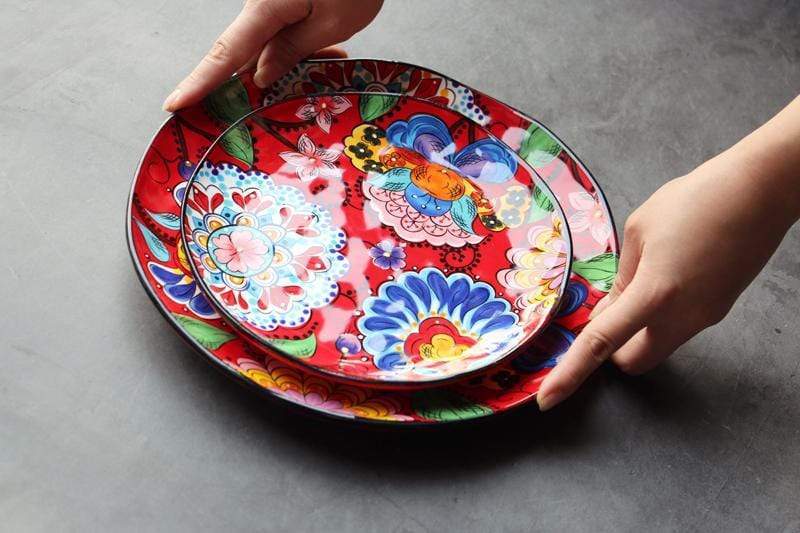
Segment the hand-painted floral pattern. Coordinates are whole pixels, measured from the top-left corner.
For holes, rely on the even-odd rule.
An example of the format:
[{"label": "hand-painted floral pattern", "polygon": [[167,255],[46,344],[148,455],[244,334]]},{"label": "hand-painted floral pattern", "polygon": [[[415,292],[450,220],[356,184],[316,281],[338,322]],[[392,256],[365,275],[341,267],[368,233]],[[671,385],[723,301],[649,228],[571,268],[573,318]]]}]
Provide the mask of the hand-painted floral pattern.
[{"label": "hand-painted floral pattern", "polygon": [[363,349],[372,355],[374,364],[380,369],[407,370],[424,374],[443,362],[459,360],[464,362],[465,370],[471,368],[469,363],[474,360],[478,368],[500,359],[509,348],[513,348],[522,332],[517,315],[512,312],[509,303],[495,295],[494,289],[488,284],[475,281],[463,274],[445,275],[435,268],[428,268],[418,272],[404,272],[396,280],[386,282],[380,287],[379,294],[366,300],[364,304],[364,315],[358,320],[358,328],[364,334]]},{"label": "hand-painted floral pattern", "polygon": [[197,316],[204,318],[216,318],[218,315],[192,276],[184,248],[181,242],[177,248],[180,268],[171,267],[152,261],[148,263],[148,269],[153,276],[162,286],[165,293],[171,300],[184,305]]},{"label": "hand-painted floral pattern", "polygon": [[337,281],[347,272],[348,261],[337,251],[345,245],[345,234],[332,226],[330,214],[318,206],[307,203],[301,190],[285,185],[278,186],[266,175],[257,171],[244,172],[230,164],[215,166],[207,163],[199,170],[198,181],[188,190],[186,229],[192,234],[188,246],[203,279],[219,303],[235,315],[261,330],[270,331],[278,327],[298,327],[309,321],[311,310],[329,304],[338,293]]},{"label": "hand-painted floral pattern", "polygon": [[379,243],[370,249],[369,253],[373,263],[380,268],[386,270],[402,269],[406,264],[405,260],[406,256],[402,246],[398,246],[389,241],[384,241]]},{"label": "hand-painted floral pattern", "polygon": [[534,312],[542,313],[552,308],[558,296],[560,288],[563,282],[568,262],[568,246],[561,234],[561,222],[554,217],[554,225],[533,226],[527,235],[529,247],[512,249],[507,252],[507,258],[514,266],[510,269],[503,270],[498,273],[498,281],[509,290],[510,294],[518,294],[515,303],[517,307],[523,310],[524,316]]},{"label": "hand-painted floral pattern", "polygon": [[235,274],[242,274],[252,271],[259,271],[271,258],[268,254],[270,243],[264,239],[257,238],[253,232],[244,229],[230,232],[229,234],[221,234],[212,238],[212,243],[215,248],[214,259],[222,269],[231,271]]},{"label": "hand-painted floral pattern", "polygon": [[593,238],[598,244],[605,245],[608,241],[613,232],[611,224],[602,205],[595,200],[593,196],[583,191],[579,192],[574,192],[569,194],[569,203],[576,210],[573,214],[569,216],[568,222],[573,233],[580,233],[588,230]]},{"label": "hand-painted floral pattern", "polygon": [[325,380],[313,375],[304,374],[273,359],[268,359],[266,366],[250,358],[239,358],[236,363],[240,373],[265,388],[279,392],[281,396],[289,401],[316,410],[349,418],[358,417],[376,420],[399,421],[410,421],[414,418],[401,412],[401,403],[387,395]]},{"label": "hand-painted floral pattern", "polygon": [[360,353],[362,348],[361,343],[357,336],[350,333],[345,333],[338,337],[335,343],[337,350],[346,356],[352,355]]},{"label": "hand-painted floral pattern", "polygon": [[472,90],[464,85],[432,72],[427,72],[401,64],[382,61],[360,60],[351,62],[301,63],[290,72],[265,95],[263,105],[270,105],[291,95],[315,94],[337,92],[375,92],[412,95],[455,110],[479,124],[484,125],[491,121],[487,111],[478,104]]},{"label": "hand-painted floral pattern", "polygon": [[335,164],[341,154],[339,151],[318,147],[308,135],[304,134],[298,140],[297,148],[298,152],[288,151],[281,152],[279,155],[282,159],[294,167],[299,178],[303,181],[310,181],[319,177],[332,178],[341,176],[341,171]]},{"label": "hand-painted floral pattern", "polygon": [[392,227],[401,238],[414,242],[428,242],[434,245],[462,246],[481,241],[486,233],[504,229],[480,187],[481,183],[501,183],[511,179],[517,168],[517,161],[507,148],[493,139],[482,139],[458,150],[446,125],[438,117],[419,113],[407,121],[397,120],[384,131],[369,125],[359,125],[345,141],[346,153],[356,167],[370,174],[364,184],[364,192],[382,222]]},{"label": "hand-painted floral pattern", "polygon": [[510,228],[515,228],[522,225],[531,205],[531,192],[526,188],[521,186],[513,185],[508,188],[505,194],[493,202],[494,208],[498,218],[503,225]]},{"label": "hand-painted floral pattern", "polygon": [[347,99],[337,95],[331,96],[314,96],[307,98],[306,103],[300,107],[296,113],[296,117],[306,120],[315,120],[317,124],[325,133],[329,132],[334,116],[343,112],[352,105]]}]

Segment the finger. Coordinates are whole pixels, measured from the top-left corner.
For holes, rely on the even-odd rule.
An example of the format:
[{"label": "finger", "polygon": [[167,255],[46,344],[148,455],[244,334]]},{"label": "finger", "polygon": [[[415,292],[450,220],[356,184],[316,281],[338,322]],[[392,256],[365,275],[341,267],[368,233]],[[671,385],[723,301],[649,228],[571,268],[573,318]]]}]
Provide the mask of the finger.
[{"label": "finger", "polygon": [[249,0],[235,20],[219,37],[212,48],[190,74],[178,86],[164,103],[164,110],[172,111],[195,103],[229,77],[251,57],[259,51],[263,45],[284,27],[297,22],[308,16],[311,3],[286,0]]},{"label": "finger", "polygon": [[641,257],[641,244],[635,233],[625,234],[623,242],[616,276],[613,284],[609,293],[598,302],[590,313],[589,318],[593,319],[605,310],[612,302],[618,298],[625,288],[634,277]]},{"label": "finger", "polygon": [[281,31],[267,43],[258,59],[254,81],[257,86],[264,88],[279,78],[293,67],[297,63],[315,51],[321,49],[329,43],[323,34],[313,29],[313,21],[304,21]]},{"label": "finger", "polygon": [[649,326],[641,330],[611,356],[611,360],[624,372],[633,375],[644,373],[652,369],[663,361],[698,332],[698,329],[690,325],[680,324],[669,327],[665,325],[656,327]]},{"label": "finger", "polygon": [[550,374],[545,378],[537,395],[537,401],[542,411],[547,410],[571,395],[599,365],[647,324],[648,320],[658,310],[645,280],[640,277],[633,280],[619,298],[612,303],[605,312],[590,322],[580,334]]},{"label": "finger", "polygon": [[238,74],[240,74],[244,72],[255,68],[258,58],[260,54],[260,50],[259,53],[255,54],[243,65],[235,72]]}]

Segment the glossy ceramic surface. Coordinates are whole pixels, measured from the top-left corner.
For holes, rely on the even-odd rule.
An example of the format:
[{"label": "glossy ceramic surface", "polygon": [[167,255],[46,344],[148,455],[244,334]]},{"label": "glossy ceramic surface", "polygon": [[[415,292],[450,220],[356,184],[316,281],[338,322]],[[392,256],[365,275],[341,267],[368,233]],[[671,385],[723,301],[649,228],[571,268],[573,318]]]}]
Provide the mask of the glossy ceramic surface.
[{"label": "glossy ceramic surface", "polygon": [[[571,256],[562,213],[548,188],[519,156],[463,115],[424,100],[375,92],[292,98],[260,110],[237,123],[214,144],[191,179],[185,201],[183,236],[197,278],[229,321],[260,342],[309,367],[338,377],[396,385],[428,383],[450,379],[494,364],[529,340],[551,319],[566,284]],[[253,159],[239,148],[243,134],[253,140]],[[527,204],[532,207],[522,216],[503,207]]]},{"label": "glossy ceramic surface", "polygon": [[[197,105],[169,118],[154,137],[145,152],[132,184],[127,223],[129,244],[136,271],[153,302],[177,331],[213,364],[252,390],[332,417],[393,424],[437,424],[492,415],[532,401],[542,381],[587,321],[589,312],[610,287],[616,272],[618,243],[606,202],[592,177],[566,147],[542,125],[509,106],[436,73],[406,64],[372,60],[304,62],[266,92],[254,87],[249,72],[237,79],[243,91],[234,83],[226,84],[209,102],[225,94],[240,103],[231,122],[212,115],[213,105]],[[527,351],[478,377],[425,391],[388,391],[341,383],[286,365],[267,350],[247,342],[216,314],[193,278],[180,241],[179,209],[185,187],[194,167],[218,135],[234,121],[263,103],[305,92],[332,92],[344,87],[362,88],[366,85],[388,88],[448,105],[451,109],[476,108],[484,117],[481,123],[529,162],[560,199],[573,233],[573,269],[558,315]]]}]

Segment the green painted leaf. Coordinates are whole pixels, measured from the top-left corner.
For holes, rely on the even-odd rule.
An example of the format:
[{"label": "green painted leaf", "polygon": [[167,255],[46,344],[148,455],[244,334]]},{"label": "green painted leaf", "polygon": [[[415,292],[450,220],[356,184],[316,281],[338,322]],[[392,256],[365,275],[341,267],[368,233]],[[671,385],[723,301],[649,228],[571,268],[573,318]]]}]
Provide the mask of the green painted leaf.
[{"label": "green painted leaf", "polygon": [[618,258],[615,253],[607,252],[586,260],[575,261],[572,266],[573,271],[588,281],[597,288],[605,292],[610,290],[616,275],[618,268]]},{"label": "green painted leaf", "polygon": [[552,212],[555,208],[550,194],[544,190],[539,187],[535,187],[533,195],[533,200],[536,205],[541,209],[548,212]]},{"label": "green painted leaf", "polygon": [[560,143],[537,125],[532,124],[526,132],[520,147],[519,154],[525,161],[535,168],[545,166],[558,156],[562,150]]},{"label": "green painted leaf", "polygon": [[493,412],[490,407],[476,403],[460,395],[450,391],[434,389],[416,392],[412,398],[412,408],[421,417],[442,422],[471,419],[489,415]]},{"label": "green painted leaf", "polygon": [[406,168],[394,168],[383,174],[375,174],[369,177],[367,181],[369,184],[386,190],[397,191],[405,190],[411,182],[411,171]]},{"label": "green painted leaf", "polygon": [[145,226],[137,220],[137,225],[154,257],[163,262],[169,261],[170,255],[168,250],[158,237]]},{"label": "green painted leaf", "polygon": [[527,221],[529,223],[540,220],[545,217],[550,215],[555,209],[551,196],[545,191],[538,187],[535,187],[531,200],[531,205]]},{"label": "green painted leaf", "polygon": [[252,110],[246,89],[239,78],[232,78],[221,85],[204,100],[204,104],[208,112],[214,117],[228,124],[232,124],[247,114]]},{"label": "green painted leaf", "polygon": [[272,339],[268,342],[278,350],[293,357],[302,359],[310,357],[315,354],[317,343],[314,333],[310,336],[303,339]]},{"label": "green painted leaf", "polygon": [[367,121],[373,120],[383,115],[393,108],[399,99],[398,95],[374,94],[365,94],[360,97],[359,108],[362,120]]},{"label": "green painted leaf", "polygon": [[180,229],[180,218],[178,215],[171,213],[156,213],[146,210],[150,217],[154,219],[156,222],[165,227],[172,230],[176,230]]},{"label": "green painted leaf", "polygon": [[244,124],[240,124],[229,130],[220,138],[220,142],[225,152],[252,167],[254,157],[254,152],[252,139],[248,130]]},{"label": "green painted leaf", "polygon": [[227,332],[196,319],[188,316],[172,313],[175,320],[184,328],[187,333],[206,349],[213,350],[218,348],[227,342],[235,338],[234,334]]},{"label": "green painted leaf", "polygon": [[451,217],[462,230],[470,234],[475,234],[472,225],[477,214],[477,210],[475,205],[471,199],[463,197],[458,200],[453,202],[450,211]]}]

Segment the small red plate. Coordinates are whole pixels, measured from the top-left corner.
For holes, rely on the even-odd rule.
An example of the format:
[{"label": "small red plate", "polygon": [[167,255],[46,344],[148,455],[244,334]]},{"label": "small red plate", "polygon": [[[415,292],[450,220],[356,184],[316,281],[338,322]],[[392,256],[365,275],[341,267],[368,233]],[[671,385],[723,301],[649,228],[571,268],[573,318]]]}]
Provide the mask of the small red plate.
[{"label": "small red plate", "polygon": [[[531,340],[551,320],[568,280],[572,254],[563,212],[547,186],[524,160],[481,126],[454,111],[414,97],[390,94],[350,92],[290,99],[259,110],[236,123],[215,142],[191,177],[183,208],[183,234],[193,271],[216,307],[241,331],[301,365],[335,377],[388,386],[418,385],[451,380],[495,364]],[[532,206],[522,218],[515,206]]]}]

